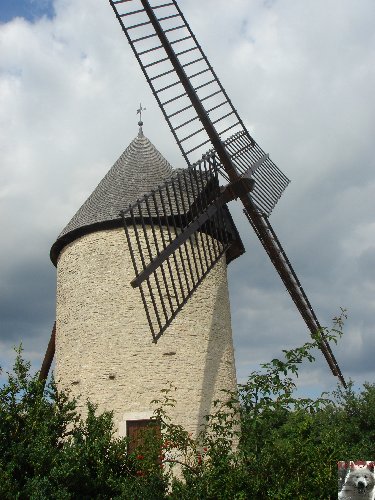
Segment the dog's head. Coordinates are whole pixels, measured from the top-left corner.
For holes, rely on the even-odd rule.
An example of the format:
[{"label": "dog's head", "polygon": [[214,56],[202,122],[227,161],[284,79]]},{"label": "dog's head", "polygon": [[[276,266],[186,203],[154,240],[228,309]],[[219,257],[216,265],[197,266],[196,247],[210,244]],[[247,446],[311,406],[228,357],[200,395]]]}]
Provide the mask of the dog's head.
[{"label": "dog's head", "polygon": [[352,462],[350,465],[350,477],[352,485],[356,488],[359,494],[364,494],[368,491],[373,489],[375,484],[374,475],[374,463],[356,463]]}]

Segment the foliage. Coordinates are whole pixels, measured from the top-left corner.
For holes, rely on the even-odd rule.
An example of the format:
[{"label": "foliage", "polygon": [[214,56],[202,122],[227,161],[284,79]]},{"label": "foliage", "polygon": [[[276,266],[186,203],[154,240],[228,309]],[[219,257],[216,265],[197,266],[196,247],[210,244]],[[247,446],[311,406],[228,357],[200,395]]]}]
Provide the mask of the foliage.
[{"label": "foliage", "polygon": [[321,334],[333,341],[341,334],[346,311],[342,311],[331,331],[323,330],[311,341],[298,348],[283,351],[283,359],[273,359],[251,374],[247,383],[239,387],[239,394],[223,394],[223,401],[215,401],[215,411],[206,417],[206,424],[196,439],[169,419],[169,410],[175,403],[173,396],[174,388],[171,384],[162,391],[160,399],[154,401],[154,419],[161,426],[147,430],[134,453],[128,454],[126,439],[115,438],[111,413],[96,415],[94,406],[88,402],[88,415],[84,422],[79,419],[74,401],[70,401],[66,394],[58,392],[53,380],[45,391],[37,378],[30,375],[29,366],[18,351],[13,372],[0,392],[0,498],[68,499],[72,498],[177,499],[294,499],[337,498],[337,473],[336,464],[338,460],[358,460],[375,456],[375,385],[364,384],[362,392],[356,393],[350,381],[347,389],[340,387],[330,395],[324,394],[318,399],[300,398],[295,395],[296,378],[301,362],[314,362],[313,350],[318,347]]},{"label": "foliage", "polygon": [[135,456],[127,454],[127,440],[114,438],[112,416],[109,412],[96,417],[94,406],[88,402],[88,415],[84,422],[77,415],[75,401],[70,401],[66,394],[57,391],[55,383],[52,381],[45,390],[36,375],[32,377],[29,372],[30,364],[23,361],[20,350],[18,350],[12,373],[8,374],[8,381],[0,390],[0,498],[60,499],[127,498],[154,499],[155,495],[163,497],[166,484],[159,472],[145,477],[138,474],[138,464]]}]

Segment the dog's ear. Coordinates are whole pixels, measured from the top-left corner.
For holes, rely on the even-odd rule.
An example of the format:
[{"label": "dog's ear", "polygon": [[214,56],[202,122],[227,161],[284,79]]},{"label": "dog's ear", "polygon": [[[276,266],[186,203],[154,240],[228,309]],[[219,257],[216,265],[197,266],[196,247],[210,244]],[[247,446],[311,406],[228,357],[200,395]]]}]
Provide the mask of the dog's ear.
[{"label": "dog's ear", "polygon": [[351,471],[352,470],[355,468],[355,465],[353,461],[350,461],[349,463]]},{"label": "dog's ear", "polygon": [[372,471],[370,472],[374,472],[374,462],[369,462],[371,463],[368,463],[367,467]]}]

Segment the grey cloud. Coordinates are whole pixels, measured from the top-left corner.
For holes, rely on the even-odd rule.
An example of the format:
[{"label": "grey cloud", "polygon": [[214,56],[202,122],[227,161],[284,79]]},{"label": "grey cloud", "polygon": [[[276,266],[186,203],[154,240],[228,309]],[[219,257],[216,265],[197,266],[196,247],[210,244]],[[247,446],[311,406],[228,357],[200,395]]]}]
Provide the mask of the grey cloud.
[{"label": "grey cloud", "polygon": [[55,302],[55,271],[52,265],[39,259],[31,259],[27,261],[19,262],[10,268],[2,275],[0,291],[0,319],[1,340],[16,342],[33,334],[37,331],[43,330],[46,324],[50,325],[54,317],[53,313]]}]

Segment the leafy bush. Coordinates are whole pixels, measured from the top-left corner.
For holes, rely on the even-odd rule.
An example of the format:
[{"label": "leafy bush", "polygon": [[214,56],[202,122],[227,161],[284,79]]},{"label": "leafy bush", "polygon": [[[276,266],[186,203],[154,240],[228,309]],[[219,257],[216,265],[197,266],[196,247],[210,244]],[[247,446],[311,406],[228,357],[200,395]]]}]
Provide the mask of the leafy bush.
[{"label": "leafy bush", "polygon": [[133,498],[148,499],[163,498],[167,484],[160,472],[140,477],[138,464],[134,454],[128,456],[126,439],[115,439],[111,412],[96,416],[94,405],[88,403],[88,414],[85,421],[80,421],[76,411],[75,401],[70,401],[66,394],[58,392],[53,380],[45,390],[37,377],[29,374],[30,365],[22,359],[21,350],[18,350],[12,373],[8,374],[8,381],[0,390],[0,498],[5,499],[23,498],[38,499],[54,499]]},{"label": "leafy bush", "polygon": [[[337,460],[358,460],[375,456],[375,385],[364,384],[362,392],[356,393],[352,384],[316,399],[295,397],[295,377],[301,362],[314,362],[313,350],[320,344],[318,334],[315,339],[298,348],[284,351],[283,360],[274,359],[251,374],[247,383],[240,386],[238,394],[223,394],[223,401],[215,401],[215,411],[206,417],[206,423],[196,440],[168,418],[168,409],[175,404],[172,384],[162,391],[160,399],[153,402],[156,407],[154,417],[162,430],[148,429],[133,453],[127,453],[127,439],[115,438],[111,412],[96,416],[96,407],[88,402],[88,417],[82,422],[77,414],[75,401],[71,401],[65,393],[58,392],[53,381],[45,388],[30,372],[30,365],[23,360],[20,348],[17,353],[13,371],[0,391],[0,498],[61,499],[179,499],[292,499],[337,498]],[[341,334],[343,315],[336,319],[334,330],[323,332],[331,341]]]}]

